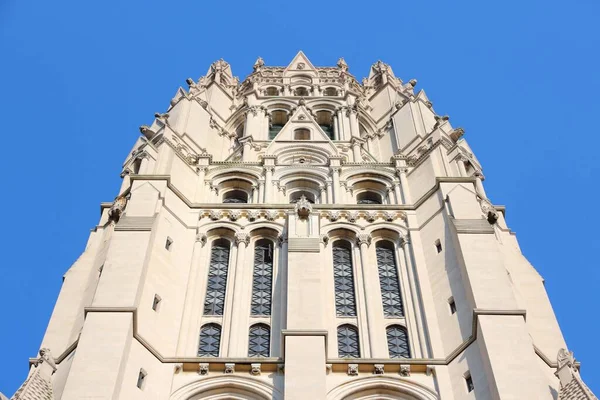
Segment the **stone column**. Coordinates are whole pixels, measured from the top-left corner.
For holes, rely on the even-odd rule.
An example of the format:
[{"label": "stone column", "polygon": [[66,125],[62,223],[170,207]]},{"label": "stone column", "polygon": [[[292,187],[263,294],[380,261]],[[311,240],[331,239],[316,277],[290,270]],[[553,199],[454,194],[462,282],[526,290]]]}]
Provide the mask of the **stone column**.
[{"label": "stone column", "polygon": [[333,122],[334,136],[334,140],[340,140],[340,138],[338,120],[337,114],[334,114],[333,117]]},{"label": "stone column", "polygon": [[352,137],[351,142],[352,149],[353,153],[353,161],[356,162],[362,162],[361,145],[362,140],[356,137]]},{"label": "stone column", "polygon": [[264,202],[267,203],[271,201],[272,197],[273,186],[272,179],[274,168],[273,166],[266,166],[264,167],[265,175],[265,183],[264,198]]},{"label": "stone column", "polygon": [[258,203],[259,193],[258,186],[256,185],[252,185],[252,203]]},{"label": "stone column", "polygon": [[342,109],[338,108],[336,112],[336,117],[337,125],[338,129],[337,130],[338,140],[344,140],[346,136],[343,129],[343,122]]},{"label": "stone column", "polygon": [[356,104],[355,104],[347,108],[347,114],[349,118],[350,122],[351,136],[355,137],[360,138],[359,124],[358,122],[357,109]]},{"label": "stone column", "polygon": [[340,189],[341,189],[340,184],[340,172],[341,168],[339,167],[331,167],[332,176],[333,184],[333,203],[337,203],[341,202]]},{"label": "stone column", "polygon": [[403,201],[400,189],[400,183],[398,182],[394,182],[393,187],[396,199],[396,204],[400,205],[403,204]]},{"label": "stone column", "polygon": [[407,178],[406,173],[408,169],[404,167],[400,167],[402,168],[397,168],[396,172],[399,177],[399,178],[401,185],[402,197],[404,204],[408,204],[412,203],[411,197],[410,194],[409,186]]},{"label": "stone column", "polygon": [[[228,333],[229,342],[227,357],[246,357],[245,349],[240,349],[239,343],[240,339],[247,336],[247,320],[248,316],[244,307],[239,306],[243,303],[247,302],[244,295],[245,289],[243,284],[246,271],[245,264],[245,253],[250,240],[249,234],[244,232],[239,232],[235,234],[235,241],[237,248],[237,255],[235,269],[229,275],[229,283],[231,286],[230,290],[232,294],[231,299],[231,305],[227,313],[227,319],[224,333]],[[233,305],[234,300],[237,305]]]},{"label": "stone column", "polygon": [[332,182],[330,181],[326,181],[327,200],[328,204],[332,204],[334,203],[333,198],[332,186]]},{"label": "stone column", "polygon": [[[377,283],[372,281],[374,277],[369,271],[368,265],[369,265],[368,249],[371,242],[371,235],[362,233],[357,235],[357,241],[360,251],[360,257],[363,285],[363,289],[365,293],[365,299],[367,326],[366,332],[362,332],[362,334],[368,337],[369,348],[368,357],[374,357],[373,352],[376,346],[375,340],[375,336],[371,334],[371,330],[376,328],[378,325],[376,324],[375,317],[377,310],[375,301],[378,300],[373,298],[373,290],[368,290],[378,285]],[[375,278],[379,275],[375,274]]]},{"label": "stone column", "polygon": [[484,175],[479,171],[474,173],[474,175],[476,179],[475,182],[476,191],[479,196],[484,199],[487,199],[487,197],[482,183],[485,179]]},{"label": "stone column", "polygon": [[242,161],[245,162],[251,161],[251,141],[249,140],[247,140],[243,142]]},{"label": "stone column", "polygon": [[197,167],[198,172],[198,176],[196,181],[196,185],[194,197],[194,202],[202,202],[204,198],[205,184],[204,185],[206,172],[208,168],[207,166],[202,165]]},{"label": "stone column", "polygon": [[326,186],[322,185],[319,186],[320,193],[319,202],[320,204],[324,204],[328,203],[326,188]]},{"label": "stone column", "polygon": [[459,155],[456,160],[459,172],[459,176],[462,177],[467,177],[468,175],[465,166],[465,162],[466,160],[464,156],[463,155]]},{"label": "stone column", "polygon": [[262,181],[259,181],[258,192],[258,203],[264,203],[264,181],[260,180]]}]

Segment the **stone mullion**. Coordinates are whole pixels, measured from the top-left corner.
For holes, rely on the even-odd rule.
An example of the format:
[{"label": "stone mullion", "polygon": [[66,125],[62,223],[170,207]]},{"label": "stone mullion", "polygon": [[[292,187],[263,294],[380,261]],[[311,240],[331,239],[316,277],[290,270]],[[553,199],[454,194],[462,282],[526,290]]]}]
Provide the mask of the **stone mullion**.
[{"label": "stone mullion", "polygon": [[231,247],[226,286],[224,309],[222,319],[221,347],[220,352],[220,356],[228,356],[230,349],[230,339],[231,325],[233,293],[235,286],[239,248],[239,247],[235,241]]},{"label": "stone mullion", "polygon": [[[378,266],[375,246],[370,244],[370,239],[364,244],[364,248],[366,260],[363,260],[363,273],[369,279],[365,279],[365,296],[367,299],[367,313],[370,331],[371,353],[372,358],[388,358],[385,324],[386,320],[384,314]],[[359,242],[361,239],[361,235],[359,235]],[[361,244],[361,251],[363,248],[363,244]]]}]

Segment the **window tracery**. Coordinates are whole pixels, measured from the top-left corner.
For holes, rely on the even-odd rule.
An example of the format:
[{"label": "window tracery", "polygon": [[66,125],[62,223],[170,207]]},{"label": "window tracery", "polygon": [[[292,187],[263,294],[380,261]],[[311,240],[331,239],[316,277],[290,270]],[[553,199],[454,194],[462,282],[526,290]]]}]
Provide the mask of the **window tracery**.
[{"label": "window tracery", "polygon": [[351,325],[346,324],[339,326],[337,331],[338,347],[338,356],[341,358],[360,358],[360,348],[358,338],[358,332],[357,328]]},{"label": "window tracery", "polygon": [[211,323],[205,325],[201,327],[199,346],[197,355],[200,357],[218,357],[219,355],[220,347],[221,329],[220,325]]},{"label": "window tracery", "polygon": [[251,315],[256,315],[267,316],[271,315],[272,299],[273,260],[273,243],[267,240],[261,240],[255,245],[254,258],[253,285],[252,289],[251,310]]},{"label": "window tracery", "polygon": [[390,358],[410,358],[410,351],[408,341],[408,336],[407,332],[405,328],[399,325],[393,325],[388,327],[386,331],[387,335],[387,339],[389,354]]},{"label": "window tracery", "polygon": [[380,286],[384,313],[385,317],[404,317],[404,312],[400,289],[398,272],[393,246],[388,242],[378,242],[376,248],[376,254]]},{"label": "window tracery", "polygon": [[207,287],[204,306],[204,315],[223,315],[229,262],[230,245],[228,241],[222,239],[214,242],[211,251],[210,263],[208,275]]},{"label": "window tracery", "polygon": [[270,353],[270,329],[268,325],[264,324],[255,324],[250,327],[249,332],[249,340],[248,357],[269,357]]},{"label": "window tracery", "polygon": [[354,283],[354,278],[351,252],[350,245],[344,241],[338,241],[332,246],[334,275],[336,316],[356,316],[356,305]]}]

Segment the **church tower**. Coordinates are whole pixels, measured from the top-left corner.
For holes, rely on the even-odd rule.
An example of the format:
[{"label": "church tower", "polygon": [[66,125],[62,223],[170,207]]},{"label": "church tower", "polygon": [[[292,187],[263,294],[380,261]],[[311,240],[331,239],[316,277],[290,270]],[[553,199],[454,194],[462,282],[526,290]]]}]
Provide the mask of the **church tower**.
[{"label": "church tower", "polygon": [[269,67],[258,57],[251,74],[240,83],[227,61],[217,60],[199,80],[187,79],[188,89],[180,88],[166,110],[140,128],[141,134],[123,164],[121,188],[114,201],[102,204],[100,220],[92,232],[84,252],[67,273],[37,358],[32,360],[28,378],[13,398],[65,400],[94,399],[153,400],[246,399],[326,400],[355,399],[465,400],[470,399],[596,399],[579,376],[579,364],[567,349],[540,276],[522,255],[516,238],[505,222],[503,207],[494,204],[484,191],[482,166],[463,137],[463,129],[452,126],[447,115],[437,114],[424,91],[416,89],[417,80],[402,81],[380,60],[371,66],[367,76],[359,83],[342,57],[333,67],[317,67],[300,51],[287,67]]}]

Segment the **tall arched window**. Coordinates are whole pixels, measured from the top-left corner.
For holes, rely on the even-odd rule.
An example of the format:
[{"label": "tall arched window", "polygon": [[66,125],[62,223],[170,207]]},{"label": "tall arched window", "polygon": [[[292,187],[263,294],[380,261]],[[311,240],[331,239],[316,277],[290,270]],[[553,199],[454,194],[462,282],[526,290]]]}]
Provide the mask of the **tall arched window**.
[{"label": "tall arched window", "polygon": [[273,257],[273,245],[271,241],[267,240],[260,240],[255,244],[254,259],[254,265],[252,289],[251,310],[251,315],[264,316],[271,316],[272,293]]},{"label": "tall arched window", "polygon": [[389,354],[390,358],[410,358],[410,351],[408,341],[408,336],[407,332],[405,328],[399,325],[392,325],[387,328],[387,339]]},{"label": "tall arched window", "polygon": [[198,349],[198,357],[218,357],[220,348],[221,328],[219,324],[205,324],[207,325],[202,326],[200,333],[200,337]]},{"label": "tall arched window", "polygon": [[346,241],[336,241],[332,247],[334,276],[336,312],[336,316],[356,316],[356,307],[353,270],[351,251],[350,244]]},{"label": "tall arched window", "polygon": [[249,338],[248,357],[269,357],[270,353],[270,329],[268,325],[264,324],[255,324],[250,327],[249,332]]},{"label": "tall arched window", "polygon": [[223,239],[219,239],[213,243],[211,251],[210,263],[208,275],[207,287],[204,306],[204,315],[223,315],[225,295],[226,290],[229,261],[230,245],[228,241]]},{"label": "tall arched window", "polygon": [[397,266],[394,254],[394,246],[389,242],[383,241],[376,244],[376,253],[380,286],[384,313],[385,317],[400,317],[404,316]]},{"label": "tall arched window", "polygon": [[337,331],[338,345],[338,356],[341,358],[360,358],[360,349],[358,337],[358,332],[357,328],[351,325],[346,324],[339,326]]}]

